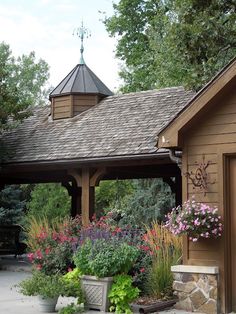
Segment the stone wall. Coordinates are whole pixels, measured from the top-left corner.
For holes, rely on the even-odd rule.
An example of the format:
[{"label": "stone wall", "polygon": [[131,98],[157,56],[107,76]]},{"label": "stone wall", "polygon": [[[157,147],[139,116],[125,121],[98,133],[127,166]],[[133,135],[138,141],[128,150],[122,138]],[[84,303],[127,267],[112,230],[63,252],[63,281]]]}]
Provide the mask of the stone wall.
[{"label": "stone wall", "polygon": [[217,314],[219,306],[218,295],[218,267],[193,266],[185,265],[172,266],[172,271],[174,275],[174,280],[173,287],[175,295],[178,297],[179,301],[176,303],[175,308],[184,310],[189,311],[205,313],[210,314]]}]

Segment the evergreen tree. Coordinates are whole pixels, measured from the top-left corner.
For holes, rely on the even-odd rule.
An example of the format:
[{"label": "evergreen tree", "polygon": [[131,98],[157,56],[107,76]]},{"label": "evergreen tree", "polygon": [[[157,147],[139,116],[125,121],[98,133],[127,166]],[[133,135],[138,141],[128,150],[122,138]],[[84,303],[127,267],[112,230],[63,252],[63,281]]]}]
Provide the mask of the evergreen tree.
[{"label": "evergreen tree", "polygon": [[12,185],[10,186],[6,186],[0,193],[0,224],[3,225],[21,224],[22,223],[22,219],[24,216],[25,205],[26,205],[25,201],[23,198],[22,192],[19,185]]},{"label": "evergreen tree", "polygon": [[45,184],[37,184],[34,189],[31,193],[31,200],[27,204],[28,213],[27,211],[27,218],[32,216],[36,218],[41,218],[46,217],[49,221],[53,221],[54,218],[59,217],[64,217],[70,215],[71,201],[69,196],[67,190],[57,183],[49,183]]}]

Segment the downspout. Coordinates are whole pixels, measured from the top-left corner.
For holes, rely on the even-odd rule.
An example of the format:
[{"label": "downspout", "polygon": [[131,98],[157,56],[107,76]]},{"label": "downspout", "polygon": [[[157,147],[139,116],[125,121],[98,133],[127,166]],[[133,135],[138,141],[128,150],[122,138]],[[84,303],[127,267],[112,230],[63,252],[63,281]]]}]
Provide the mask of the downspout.
[{"label": "downspout", "polygon": [[181,151],[177,151],[174,149],[168,149],[169,152],[169,156],[172,161],[177,164],[177,165],[180,169],[181,171],[182,165],[182,153]]}]

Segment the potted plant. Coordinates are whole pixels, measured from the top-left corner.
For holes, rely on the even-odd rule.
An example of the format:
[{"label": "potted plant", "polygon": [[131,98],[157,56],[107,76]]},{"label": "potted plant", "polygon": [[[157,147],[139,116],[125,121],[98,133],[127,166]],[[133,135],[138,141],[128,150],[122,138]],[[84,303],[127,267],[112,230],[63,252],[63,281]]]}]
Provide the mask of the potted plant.
[{"label": "potted plant", "polygon": [[172,209],[172,210],[167,216],[167,220],[165,226],[175,235],[182,235],[187,234],[190,240],[194,242],[198,241],[201,238],[216,238],[222,236],[223,226],[221,221],[221,217],[218,213],[218,209],[216,206],[212,207],[206,204],[196,202],[194,198],[192,198],[184,203],[183,205]]},{"label": "potted plant", "polygon": [[40,306],[42,312],[55,312],[55,308],[57,303],[58,298],[61,293],[62,286],[60,281],[61,277],[58,275],[45,275],[44,273],[34,270],[31,277],[24,280],[18,284],[19,289],[22,294],[29,296],[38,296]]},{"label": "potted plant", "polygon": [[74,256],[74,262],[83,274],[81,278],[82,287],[85,293],[87,307],[91,309],[97,309],[103,311],[108,311],[109,305],[108,295],[113,281],[113,276],[124,273],[125,275],[129,271],[139,255],[139,249],[129,244],[121,238],[111,233],[107,232],[102,237],[100,232],[98,237],[94,237],[94,232],[92,237],[87,237],[79,247]]}]

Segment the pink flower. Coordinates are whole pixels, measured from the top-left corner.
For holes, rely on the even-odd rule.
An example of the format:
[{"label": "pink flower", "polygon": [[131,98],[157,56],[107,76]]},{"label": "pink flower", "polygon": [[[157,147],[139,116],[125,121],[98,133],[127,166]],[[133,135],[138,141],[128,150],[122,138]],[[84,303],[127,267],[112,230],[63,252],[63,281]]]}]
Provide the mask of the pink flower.
[{"label": "pink flower", "polygon": [[42,252],[38,249],[35,253],[37,258],[40,259],[44,258],[43,257]]},{"label": "pink flower", "polygon": [[144,273],[145,272],[145,268],[144,267],[140,269],[140,273]]},{"label": "pink flower", "polygon": [[34,259],[34,253],[28,253],[27,256],[30,262],[32,262]]}]

